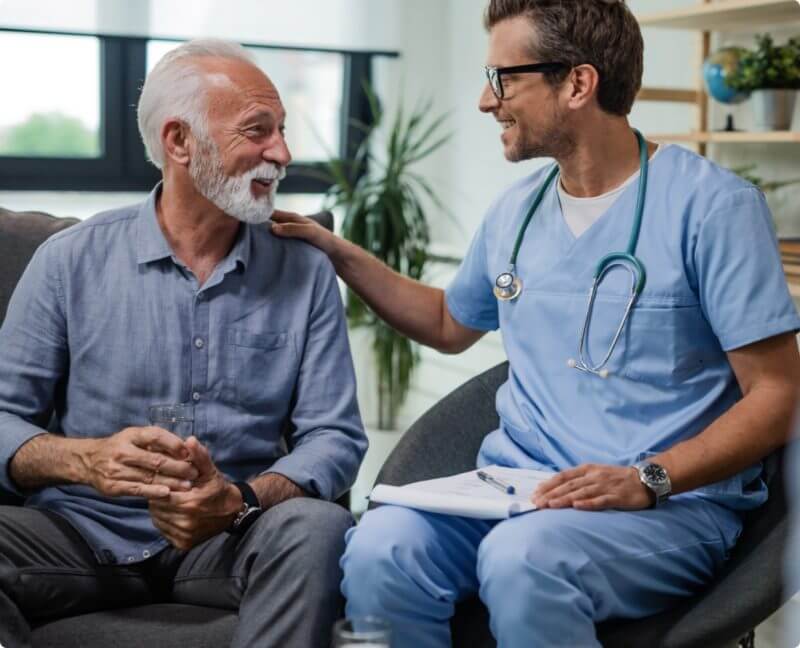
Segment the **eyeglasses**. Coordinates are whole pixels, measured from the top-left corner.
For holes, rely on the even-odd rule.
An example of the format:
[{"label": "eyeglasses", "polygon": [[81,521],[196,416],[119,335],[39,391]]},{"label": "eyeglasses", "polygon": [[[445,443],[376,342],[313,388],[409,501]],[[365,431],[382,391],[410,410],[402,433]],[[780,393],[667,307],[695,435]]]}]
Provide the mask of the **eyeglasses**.
[{"label": "eyeglasses", "polygon": [[496,98],[502,100],[504,97],[504,92],[502,80],[502,76],[506,74],[533,73],[541,73],[554,72],[568,67],[567,64],[559,62],[547,62],[521,65],[506,67],[493,67],[489,66],[485,67],[486,76],[490,86]]}]

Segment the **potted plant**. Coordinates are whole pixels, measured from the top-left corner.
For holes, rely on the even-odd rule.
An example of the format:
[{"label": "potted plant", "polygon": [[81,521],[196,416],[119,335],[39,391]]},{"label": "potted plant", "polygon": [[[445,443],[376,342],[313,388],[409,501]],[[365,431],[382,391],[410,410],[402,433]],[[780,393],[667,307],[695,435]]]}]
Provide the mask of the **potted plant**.
[{"label": "potted plant", "polygon": [[732,88],[745,92],[751,92],[753,100],[754,126],[757,130],[786,130],[790,128],[797,92],[800,87],[800,37],[791,38],[782,46],[775,45],[769,33],[756,36],[756,48],[743,54],[735,71],[727,81]]},{"label": "potted plant", "polygon": [[[327,209],[343,208],[342,236],[369,251],[396,271],[416,280],[421,279],[428,259],[429,229],[424,196],[437,207],[445,211],[432,186],[413,169],[416,164],[438,149],[450,138],[441,132],[446,115],[431,116],[432,101],[422,102],[409,114],[398,108],[386,135],[382,131],[385,114],[372,90],[367,87],[372,125],[355,124],[365,135],[352,160],[333,158],[325,164],[327,178],[332,184],[327,195]],[[412,373],[419,360],[418,350],[410,340],[393,329],[374,314],[357,295],[348,289],[346,299],[346,314],[351,328],[368,328],[371,332],[371,344],[376,368],[377,424],[380,430],[395,430],[397,413],[408,393]]]}]

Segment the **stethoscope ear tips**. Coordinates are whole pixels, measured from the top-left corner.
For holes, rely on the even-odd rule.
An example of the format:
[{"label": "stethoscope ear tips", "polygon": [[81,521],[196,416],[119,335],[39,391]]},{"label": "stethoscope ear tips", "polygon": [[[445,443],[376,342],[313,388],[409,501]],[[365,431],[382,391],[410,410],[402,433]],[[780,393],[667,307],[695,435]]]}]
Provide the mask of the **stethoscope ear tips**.
[{"label": "stethoscope ear tips", "polygon": [[599,376],[604,379],[608,378],[609,374],[609,370],[607,369],[601,369],[598,373]]},{"label": "stethoscope ear tips", "polygon": [[576,368],[577,364],[576,360],[572,358],[569,358],[566,363],[569,368]]}]

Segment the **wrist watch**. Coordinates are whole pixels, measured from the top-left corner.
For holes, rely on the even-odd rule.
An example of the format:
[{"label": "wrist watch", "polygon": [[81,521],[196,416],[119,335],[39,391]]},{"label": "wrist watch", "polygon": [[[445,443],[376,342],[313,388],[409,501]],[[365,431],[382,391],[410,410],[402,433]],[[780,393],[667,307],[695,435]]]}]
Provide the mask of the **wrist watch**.
[{"label": "wrist watch", "polygon": [[256,494],[252,487],[247,482],[234,482],[233,485],[240,491],[243,502],[242,508],[234,519],[228,530],[229,533],[236,535],[243,535],[263,512],[260,503]]},{"label": "wrist watch", "polygon": [[671,494],[672,488],[671,482],[668,474],[665,468],[659,464],[648,462],[639,462],[632,465],[638,472],[640,481],[654,494],[655,498],[653,502],[652,507],[660,505],[667,501]]}]

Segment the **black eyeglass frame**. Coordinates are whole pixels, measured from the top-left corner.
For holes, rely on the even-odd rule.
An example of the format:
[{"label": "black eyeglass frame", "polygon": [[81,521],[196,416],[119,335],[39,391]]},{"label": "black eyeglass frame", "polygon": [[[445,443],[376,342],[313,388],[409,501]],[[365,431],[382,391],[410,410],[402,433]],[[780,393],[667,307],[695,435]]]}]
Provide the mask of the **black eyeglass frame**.
[{"label": "black eyeglass frame", "polygon": [[567,64],[562,62],[543,62],[537,63],[503,67],[497,67],[487,66],[484,68],[488,83],[496,98],[501,101],[504,97],[504,90],[502,82],[502,76],[506,74],[533,73],[543,73],[554,72],[571,67]]}]

